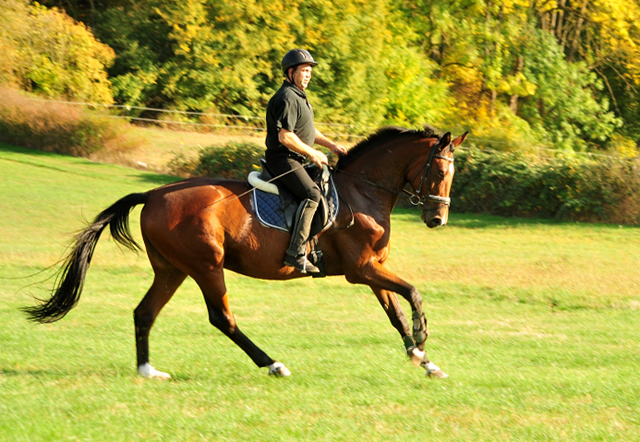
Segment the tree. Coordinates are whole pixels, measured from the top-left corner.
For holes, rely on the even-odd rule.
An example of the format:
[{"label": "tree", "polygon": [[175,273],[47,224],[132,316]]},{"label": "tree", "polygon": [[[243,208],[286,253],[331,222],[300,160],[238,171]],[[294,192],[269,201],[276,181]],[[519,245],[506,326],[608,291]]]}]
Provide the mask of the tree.
[{"label": "tree", "polygon": [[453,93],[462,112],[478,125],[495,127],[495,122],[500,121],[503,130],[523,127],[516,119],[506,117],[504,108],[508,107],[517,119],[524,119],[537,135],[530,141],[583,150],[585,142],[596,145],[607,139],[620,122],[608,111],[608,101],[601,98],[602,81],[597,80],[585,62],[572,62],[564,55],[563,48],[549,32],[539,29],[539,17],[547,14],[548,2],[538,7],[536,2],[507,0],[501,2],[470,0],[447,2],[439,0],[421,0],[401,3],[407,17],[412,16],[416,27],[416,44],[420,44],[425,54],[438,62],[441,75],[451,82]]},{"label": "tree", "polygon": [[321,0],[303,2],[252,0],[240,2],[228,0],[188,0],[180,3],[164,0],[147,0],[97,11],[95,32],[119,54],[110,72],[116,98],[122,104],[142,104],[153,107],[201,111],[216,109],[224,113],[262,116],[268,100],[284,79],[279,65],[282,57],[289,49],[300,47],[308,48],[321,63],[314,72],[315,79],[310,90],[319,120],[375,126],[385,123],[416,124],[439,118],[442,110],[431,105],[430,99],[446,98],[445,84],[429,78],[434,64],[422,57],[396,29],[385,0],[370,2],[346,0],[340,5]]},{"label": "tree", "polygon": [[546,7],[537,8],[536,13],[540,20],[541,28],[549,32],[555,37],[569,61],[584,61],[589,70],[597,74],[604,86],[598,94],[611,102],[613,111],[625,122],[620,131],[633,137],[640,146],[640,123],[638,123],[638,111],[640,107],[640,43],[640,4],[635,0],[558,0],[547,3]]},{"label": "tree", "polygon": [[0,59],[0,83],[7,85],[11,85],[50,97],[65,97],[70,99],[103,103],[111,103],[112,99],[109,82],[105,68],[112,63],[115,54],[109,47],[97,41],[84,24],[75,22],[67,15],[56,9],[47,9],[36,4],[32,6],[25,0],[0,0],[0,45],[3,55]]}]

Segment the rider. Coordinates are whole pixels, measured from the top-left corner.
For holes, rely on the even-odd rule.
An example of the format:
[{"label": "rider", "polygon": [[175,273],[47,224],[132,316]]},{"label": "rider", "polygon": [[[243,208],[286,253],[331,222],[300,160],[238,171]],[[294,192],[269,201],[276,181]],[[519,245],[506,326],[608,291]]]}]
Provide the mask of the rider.
[{"label": "rider", "polygon": [[307,159],[319,166],[328,164],[327,157],[324,153],[313,148],[314,143],[341,154],[347,153],[344,147],[329,140],[315,128],[313,110],[307,99],[305,91],[310,81],[313,67],[318,64],[307,50],[293,49],[284,56],[281,67],[286,78],[282,86],[269,101],[266,114],[267,128],[265,159],[270,172],[296,197],[300,203],[296,216],[290,244],[285,254],[284,264],[306,273],[319,273],[319,268],[307,261],[307,248],[312,220],[321,199],[321,192],[303,167]]}]

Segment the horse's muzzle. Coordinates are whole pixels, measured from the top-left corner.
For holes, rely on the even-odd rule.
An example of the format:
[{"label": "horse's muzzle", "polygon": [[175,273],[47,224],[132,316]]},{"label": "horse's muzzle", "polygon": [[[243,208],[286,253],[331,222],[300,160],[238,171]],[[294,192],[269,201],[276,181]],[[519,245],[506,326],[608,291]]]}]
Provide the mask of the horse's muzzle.
[{"label": "horse's muzzle", "polygon": [[426,223],[429,228],[434,228],[442,225],[442,220],[438,217],[434,217],[436,218],[433,218],[427,222]]},{"label": "horse's muzzle", "polygon": [[430,209],[432,210],[427,209],[422,211],[421,215],[421,219],[429,228],[433,228],[445,225],[446,223],[446,211],[444,216],[439,209]]}]

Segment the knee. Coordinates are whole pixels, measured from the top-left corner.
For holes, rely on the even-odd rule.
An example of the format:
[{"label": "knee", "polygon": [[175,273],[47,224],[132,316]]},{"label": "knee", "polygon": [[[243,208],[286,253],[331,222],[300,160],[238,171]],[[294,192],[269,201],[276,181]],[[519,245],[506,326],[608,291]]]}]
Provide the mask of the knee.
[{"label": "knee", "polygon": [[319,189],[315,186],[314,187],[307,189],[307,198],[315,202],[315,203],[319,203],[322,199],[322,195]]}]

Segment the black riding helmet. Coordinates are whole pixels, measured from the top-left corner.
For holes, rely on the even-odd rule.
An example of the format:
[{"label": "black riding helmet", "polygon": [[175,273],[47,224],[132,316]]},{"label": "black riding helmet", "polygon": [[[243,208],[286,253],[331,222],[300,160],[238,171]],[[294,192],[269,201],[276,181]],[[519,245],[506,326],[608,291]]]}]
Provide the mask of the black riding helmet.
[{"label": "black riding helmet", "polygon": [[302,64],[310,64],[313,66],[319,65],[313,58],[311,54],[307,51],[303,49],[293,49],[288,52],[283,58],[281,65],[282,69],[285,74],[287,73],[288,69]]}]

